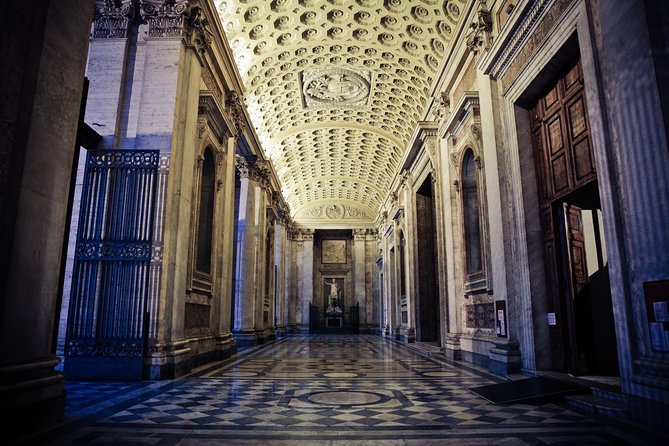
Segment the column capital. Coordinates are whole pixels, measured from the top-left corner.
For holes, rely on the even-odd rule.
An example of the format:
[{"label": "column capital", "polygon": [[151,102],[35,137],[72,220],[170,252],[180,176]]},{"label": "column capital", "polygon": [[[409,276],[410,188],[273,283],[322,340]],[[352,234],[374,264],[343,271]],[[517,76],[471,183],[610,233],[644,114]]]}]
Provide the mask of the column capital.
[{"label": "column capital", "polygon": [[269,180],[269,169],[267,166],[265,161],[258,159],[254,159],[254,157],[246,157],[237,154],[235,157],[235,165],[237,170],[242,178],[246,178],[257,183],[263,187],[267,187]]},{"label": "column capital", "polygon": [[298,242],[307,241],[313,241],[314,233],[314,229],[304,228],[295,228],[290,231],[291,239]]},{"label": "column capital", "polygon": [[107,38],[127,38],[127,34],[130,21],[134,18],[136,9],[136,0],[96,0],[93,21],[93,27],[92,38],[96,39]]},{"label": "column capital", "polygon": [[141,2],[140,13],[142,20],[148,23],[148,37],[181,37],[186,29],[187,19],[190,13],[190,5],[188,0],[144,0]]},{"label": "column capital", "polygon": [[357,241],[364,241],[365,239],[366,230],[364,229],[353,229],[352,231],[354,240]]}]

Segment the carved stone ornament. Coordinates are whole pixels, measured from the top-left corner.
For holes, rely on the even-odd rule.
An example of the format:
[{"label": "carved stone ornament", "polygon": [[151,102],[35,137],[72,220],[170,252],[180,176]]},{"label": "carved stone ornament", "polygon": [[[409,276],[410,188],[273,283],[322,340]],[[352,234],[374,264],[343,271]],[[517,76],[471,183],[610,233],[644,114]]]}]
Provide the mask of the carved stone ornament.
[{"label": "carved stone ornament", "polygon": [[310,208],[304,211],[303,210],[302,216],[306,218],[321,218],[323,211],[322,206],[315,206],[317,207]]},{"label": "carved stone ornament", "polygon": [[208,125],[207,120],[206,118],[199,118],[198,121],[198,138],[200,138],[201,139],[206,130]]},{"label": "carved stone ornament", "polygon": [[235,167],[239,174],[243,178],[252,178],[255,170],[255,166],[251,160],[243,156],[239,155],[235,155]]},{"label": "carved stone ornament", "polygon": [[143,0],[141,6],[140,13],[143,20],[149,24],[148,37],[179,37],[183,35],[189,14],[189,0]]},{"label": "carved stone ornament", "polygon": [[439,121],[445,118],[450,112],[450,104],[449,93],[445,91],[441,91],[437,99],[436,105],[433,110],[433,116],[436,121]]},{"label": "carved stone ornament", "polygon": [[454,167],[457,169],[458,161],[458,156],[456,153],[452,153],[451,152],[450,159]]},{"label": "carved stone ornament", "polygon": [[337,69],[321,69],[305,70],[302,74],[302,91],[305,108],[328,106],[366,106],[371,92],[371,74],[367,71],[335,68]]},{"label": "carved stone ornament", "polygon": [[92,38],[126,38],[130,20],[134,17],[136,6],[134,0],[96,0],[93,22],[93,29]]},{"label": "carved stone ornament", "polygon": [[350,206],[345,206],[345,217],[350,218],[354,218],[352,219],[359,218],[365,219],[369,218],[368,214],[364,211],[360,209]]},{"label": "carved stone ornament", "polygon": [[236,91],[232,90],[226,94],[226,99],[225,103],[227,112],[233,121],[238,133],[241,132],[244,127],[243,124],[243,105],[242,100],[240,96]]},{"label": "carved stone ornament", "polygon": [[401,172],[400,177],[400,188],[403,187],[408,187],[411,180],[411,174],[409,170],[405,169]]},{"label": "carved stone ornament", "polygon": [[331,219],[338,219],[342,218],[344,214],[343,207],[337,204],[331,204],[327,206],[326,205],[325,212],[326,216]]},{"label": "carved stone ornament", "polygon": [[214,34],[207,19],[204,15],[201,8],[197,7],[192,8],[189,18],[187,30],[188,34],[188,40],[190,45],[194,46],[199,53],[205,53],[211,46]]},{"label": "carved stone ornament", "polygon": [[470,128],[470,131],[475,141],[480,141],[481,137],[481,131],[480,126],[476,124],[472,124]]},{"label": "carved stone ornament", "polygon": [[470,26],[469,32],[466,37],[466,41],[467,49],[476,56],[483,50],[491,49],[492,41],[492,16],[490,12],[487,8],[485,0],[480,0],[479,7],[475,20]]}]

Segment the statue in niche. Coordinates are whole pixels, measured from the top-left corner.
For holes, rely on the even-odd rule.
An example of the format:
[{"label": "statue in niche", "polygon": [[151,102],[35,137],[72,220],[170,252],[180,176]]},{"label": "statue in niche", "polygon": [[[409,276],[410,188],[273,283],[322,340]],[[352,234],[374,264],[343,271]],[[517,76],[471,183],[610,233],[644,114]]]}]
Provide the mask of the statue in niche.
[{"label": "statue in niche", "polygon": [[330,278],[324,280],[325,288],[325,293],[327,305],[325,313],[332,316],[341,315],[343,311],[343,300],[342,291],[344,279],[338,278]]}]

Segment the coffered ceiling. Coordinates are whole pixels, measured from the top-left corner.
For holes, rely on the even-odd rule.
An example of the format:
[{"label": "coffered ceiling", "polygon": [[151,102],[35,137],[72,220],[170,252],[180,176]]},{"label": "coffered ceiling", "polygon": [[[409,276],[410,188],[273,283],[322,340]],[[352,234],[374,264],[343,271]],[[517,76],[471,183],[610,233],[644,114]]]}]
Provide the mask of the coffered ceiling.
[{"label": "coffered ceiling", "polygon": [[275,167],[295,221],[314,224],[349,225],[354,222],[371,222],[375,217],[429,96],[429,88],[438,66],[463,14],[463,0],[274,0],[270,1],[214,0],[246,89],[245,98],[250,115],[265,150]]}]

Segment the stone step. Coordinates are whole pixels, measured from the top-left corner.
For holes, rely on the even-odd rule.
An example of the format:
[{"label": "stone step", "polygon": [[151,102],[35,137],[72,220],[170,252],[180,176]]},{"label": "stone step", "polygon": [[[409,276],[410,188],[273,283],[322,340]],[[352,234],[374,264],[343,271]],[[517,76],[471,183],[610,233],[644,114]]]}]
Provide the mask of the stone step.
[{"label": "stone step", "polygon": [[627,405],[628,400],[627,396],[621,393],[614,391],[595,387],[591,388],[593,395],[599,397],[616,402],[623,405]]},{"label": "stone step", "polygon": [[573,395],[565,396],[566,402],[573,407],[575,407],[589,412],[608,417],[617,418],[629,418],[629,411],[625,405],[621,402],[610,399],[606,397],[593,394],[582,394],[578,395]]}]

